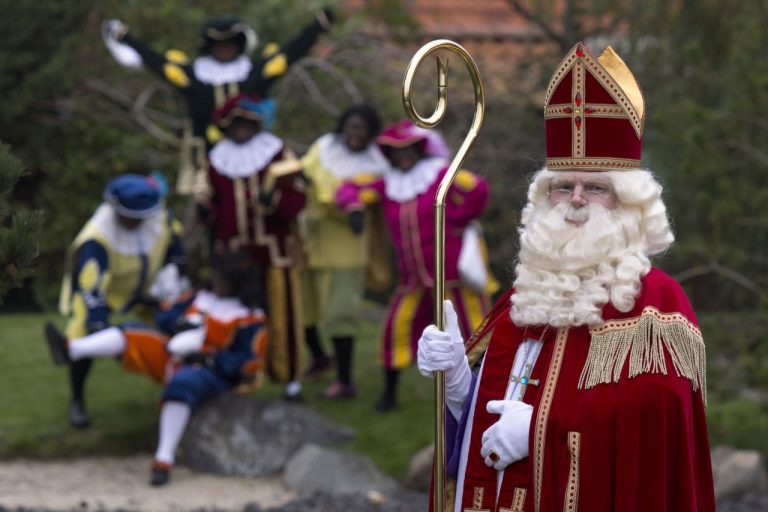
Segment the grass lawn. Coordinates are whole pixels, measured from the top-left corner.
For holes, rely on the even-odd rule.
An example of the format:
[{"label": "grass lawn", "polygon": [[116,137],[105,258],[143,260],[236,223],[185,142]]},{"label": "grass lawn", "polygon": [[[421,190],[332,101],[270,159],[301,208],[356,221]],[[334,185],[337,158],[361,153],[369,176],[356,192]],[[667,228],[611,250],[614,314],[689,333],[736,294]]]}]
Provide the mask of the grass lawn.
[{"label": "grass lawn", "polygon": [[[71,430],[66,421],[68,398],[67,374],[64,368],[52,366],[41,332],[45,321],[51,320],[62,326],[62,319],[54,315],[32,314],[0,314],[0,458],[21,457],[47,458],[102,454],[152,453],[156,440],[159,387],[145,377],[124,373],[114,360],[96,361],[86,391],[94,426],[86,431]],[[331,420],[354,428],[358,435],[347,448],[367,455],[382,469],[397,477],[403,476],[412,453],[432,442],[432,381],[421,377],[414,367],[402,374],[399,409],[384,415],[373,412],[372,407],[381,389],[382,373],[376,357],[378,322],[371,320],[365,323],[355,347],[354,371],[360,395],[354,400],[341,402],[323,402],[316,397],[332,378],[304,383],[307,404]],[[746,325],[745,318],[702,315],[700,319],[708,348],[709,402],[707,413],[712,444],[729,444],[736,447],[758,449],[768,457],[768,402],[765,398],[768,380],[768,347],[763,343],[748,343],[762,339],[762,331],[753,337],[732,335],[736,326]],[[257,395],[279,398],[283,388],[267,384]]]},{"label": "grass lawn", "polygon": [[[124,373],[115,361],[104,359],[95,362],[87,386],[86,396],[93,424],[90,429],[79,431],[69,427],[66,418],[69,395],[66,369],[52,365],[42,334],[44,322],[51,321],[63,327],[63,319],[53,314],[0,314],[0,458],[26,457],[54,458],[101,454],[151,453],[155,448],[158,413],[159,387],[144,376]],[[377,322],[369,321],[364,326],[355,347],[354,372],[359,394],[355,400],[339,402],[322,401],[316,398],[332,378],[331,374],[322,380],[306,382],[304,388],[307,404],[334,422],[355,428],[357,435],[347,448],[366,454],[383,470],[398,477],[404,475],[410,458],[414,452],[432,442],[432,381],[422,377],[414,367],[405,371],[401,378],[400,407],[389,414],[374,413],[373,407],[382,387],[382,371],[377,362]],[[280,397],[283,388],[268,384],[256,395],[267,397]]]}]

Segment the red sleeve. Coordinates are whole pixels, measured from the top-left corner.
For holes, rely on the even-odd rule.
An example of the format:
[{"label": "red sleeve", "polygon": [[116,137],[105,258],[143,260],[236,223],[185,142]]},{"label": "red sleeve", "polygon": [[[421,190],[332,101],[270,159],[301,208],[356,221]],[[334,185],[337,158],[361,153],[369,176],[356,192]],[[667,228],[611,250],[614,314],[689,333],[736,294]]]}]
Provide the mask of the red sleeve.
[{"label": "red sleeve", "polygon": [[297,177],[292,179],[285,179],[285,184],[280,183],[276,192],[279,196],[271,214],[277,217],[288,220],[296,218],[299,213],[306,205],[307,197]]}]

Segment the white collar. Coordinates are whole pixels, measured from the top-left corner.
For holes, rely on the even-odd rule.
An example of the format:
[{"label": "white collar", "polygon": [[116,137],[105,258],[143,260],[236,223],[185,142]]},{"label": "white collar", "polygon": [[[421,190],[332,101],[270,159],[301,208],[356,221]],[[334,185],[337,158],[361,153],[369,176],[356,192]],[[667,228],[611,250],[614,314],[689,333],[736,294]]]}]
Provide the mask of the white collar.
[{"label": "white collar", "polygon": [[104,203],[97,208],[91,220],[96,228],[107,240],[111,249],[120,254],[129,256],[148,254],[158,238],[162,234],[166,220],[166,215],[161,214],[162,211],[155,215],[142,221],[135,229],[127,229],[120,224],[113,208],[108,204]]},{"label": "white collar", "polygon": [[196,295],[193,304],[201,313],[222,322],[230,322],[239,318],[243,318],[248,316],[252,313],[261,313],[260,309],[251,310],[244,305],[239,299],[232,297],[220,297],[209,291],[205,290],[199,290]]},{"label": "white collar", "polygon": [[359,174],[382,174],[389,166],[388,162],[376,144],[371,143],[363,151],[355,152],[350,150],[339,135],[334,133],[329,133],[320,137],[317,142],[318,146],[318,156],[321,166],[337,178],[341,180],[349,179]]},{"label": "white collar", "polygon": [[384,176],[386,196],[390,199],[399,203],[403,203],[409,201],[426,192],[435,181],[441,171],[448,165],[448,161],[439,157],[428,157],[420,160],[407,172],[403,172],[398,169],[390,167],[385,171]]},{"label": "white collar", "polygon": [[201,82],[214,86],[219,86],[227,83],[240,82],[245,81],[252,69],[252,63],[249,57],[245,55],[241,55],[232,61],[228,62],[221,62],[207,55],[196,58],[193,63],[193,69],[195,77]]},{"label": "white collar", "polygon": [[267,166],[272,160],[283,148],[283,140],[269,132],[262,131],[243,144],[238,144],[229,139],[224,139],[217,143],[210,152],[209,157],[211,164],[219,173],[232,179],[244,178],[255,175]]}]

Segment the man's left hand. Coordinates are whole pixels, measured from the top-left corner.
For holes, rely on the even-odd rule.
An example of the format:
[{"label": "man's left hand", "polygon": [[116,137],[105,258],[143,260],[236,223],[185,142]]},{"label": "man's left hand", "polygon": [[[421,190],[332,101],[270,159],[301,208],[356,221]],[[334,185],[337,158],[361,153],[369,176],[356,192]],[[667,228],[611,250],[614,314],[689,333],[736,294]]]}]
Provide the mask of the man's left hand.
[{"label": "man's left hand", "polygon": [[530,425],[533,407],[523,402],[515,400],[495,400],[488,402],[486,408],[489,413],[502,415],[498,421],[492,425],[484,432],[482,437],[481,454],[487,466],[502,470],[511,464],[528,456],[529,452],[528,444]]}]

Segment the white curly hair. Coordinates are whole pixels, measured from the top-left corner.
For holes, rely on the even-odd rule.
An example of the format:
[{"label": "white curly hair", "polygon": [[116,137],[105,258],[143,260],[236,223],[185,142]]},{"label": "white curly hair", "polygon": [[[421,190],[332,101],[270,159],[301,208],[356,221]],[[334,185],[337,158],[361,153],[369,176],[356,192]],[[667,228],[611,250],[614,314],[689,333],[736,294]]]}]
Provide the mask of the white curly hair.
[{"label": "white curly hair", "polygon": [[[550,171],[545,168],[536,173],[528,191],[528,203],[523,210],[521,219],[519,260],[516,266],[511,316],[517,325],[551,325],[557,327],[602,324],[602,307],[610,302],[618,311],[626,312],[632,309],[640,289],[640,280],[651,268],[650,257],[665,251],[674,240],[665,205],[661,199],[662,187],[649,170],[617,171],[600,172],[600,176],[609,178],[618,202],[612,210],[594,202],[577,209],[566,203],[551,206],[548,198],[552,180],[564,173]],[[565,220],[584,222],[579,227]]]}]

